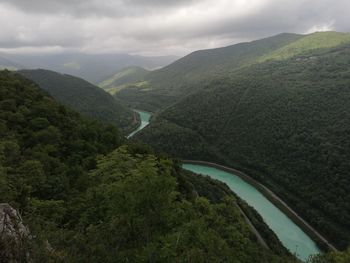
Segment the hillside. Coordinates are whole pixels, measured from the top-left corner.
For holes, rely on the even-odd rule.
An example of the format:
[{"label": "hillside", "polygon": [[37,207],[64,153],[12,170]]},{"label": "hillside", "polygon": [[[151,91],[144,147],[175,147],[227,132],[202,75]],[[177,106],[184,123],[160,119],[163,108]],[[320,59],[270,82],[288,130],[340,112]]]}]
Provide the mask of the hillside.
[{"label": "hillside", "polygon": [[132,67],[128,67],[121,70],[116,73],[102,82],[97,85],[111,94],[113,95],[124,87],[125,87],[125,84],[129,84],[128,85],[137,83],[142,81],[144,78],[149,72],[149,71],[141,67],[135,67],[137,66]]},{"label": "hillside", "polygon": [[178,157],[214,161],[243,170],[271,188],[308,221],[340,248],[344,248],[350,244],[350,168],[348,160],[350,159],[350,77],[350,44],[329,48],[319,49],[286,59],[273,60],[243,68],[227,78],[219,78],[193,89],[199,91],[186,97],[160,113],[146,129],[137,134],[135,138],[152,145],[160,152],[167,152]]},{"label": "hillside", "polygon": [[132,111],[127,109],[123,106],[110,95],[104,91],[84,80],[73,76],[60,74],[52,71],[44,70],[23,70],[19,73],[40,85],[40,87],[48,92],[60,102],[84,115],[106,123],[110,123],[115,125],[121,129],[126,134],[134,129],[137,124],[134,120],[134,115]]},{"label": "hillside", "polygon": [[321,48],[329,48],[339,46],[350,41],[350,34],[346,33],[328,32],[323,32],[306,35],[288,34],[286,33],[271,37],[246,43],[242,43],[226,47],[214,49],[196,51],[159,70],[152,71],[143,79],[145,80],[137,85],[130,84],[129,87],[117,93],[116,97],[121,99],[125,104],[131,107],[136,107],[150,111],[156,111],[164,108],[170,105],[186,96],[199,90],[214,78],[224,77],[234,75],[237,70],[271,59],[285,59],[296,55],[300,55],[304,52],[316,51]]},{"label": "hillside", "polygon": [[259,59],[259,63],[267,60],[276,59],[286,59],[297,55],[301,55],[305,52],[309,52],[313,50],[317,50],[327,48],[333,48],[350,42],[350,33],[345,33],[333,32],[317,32],[306,36],[281,48],[276,50],[269,54]]},{"label": "hillside", "polygon": [[18,218],[20,224],[28,226],[29,236],[23,236],[19,241],[1,233],[0,240],[0,258],[2,262],[152,262],[176,262],[180,259],[189,262],[247,262],[285,263],[297,261],[283,247],[258,216],[254,219],[271,246],[270,250],[263,248],[257,241],[236,205],[238,201],[232,192],[221,183],[183,171],[173,160],[156,156],[146,147],[133,144],[121,146],[125,141],[113,126],[106,126],[87,120],[57,102],[35,84],[19,75],[6,71],[0,71],[0,203],[8,203],[22,214],[23,220]]}]

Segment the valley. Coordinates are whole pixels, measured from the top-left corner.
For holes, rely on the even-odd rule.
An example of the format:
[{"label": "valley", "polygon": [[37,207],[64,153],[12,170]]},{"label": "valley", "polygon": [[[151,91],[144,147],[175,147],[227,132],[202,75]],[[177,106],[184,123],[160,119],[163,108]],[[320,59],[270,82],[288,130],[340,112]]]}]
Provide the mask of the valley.
[{"label": "valley", "polygon": [[146,1],[142,0],[0,0],[0,215],[0,263],[350,263],[350,30],[350,0],[215,0]]},{"label": "valley", "polygon": [[[320,250],[314,241],[295,223],[271,201],[263,194],[252,185],[247,182],[236,175],[227,171],[220,170],[219,165],[203,162],[203,163],[195,161],[183,161],[182,168],[198,174],[211,177],[224,183],[236,194],[259,212],[265,222],[274,232],[285,247],[303,261],[307,260],[311,256],[320,253]],[[134,110],[140,115],[141,125],[127,137],[130,138],[149,124],[151,116],[152,114]],[[325,250],[336,250],[333,246],[328,244],[326,240],[316,232],[313,236],[316,241],[320,243]],[[310,229],[306,228],[307,232],[310,233]],[[315,230],[311,229],[311,233]]]},{"label": "valley", "polygon": [[[212,50],[196,52],[155,72],[133,67],[118,72],[100,83],[100,88],[82,79],[46,70],[2,71],[0,75],[1,92],[0,161],[1,201],[22,211],[29,228],[40,235],[32,240],[26,239],[26,246],[36,260],[63,258],[69,262],[84,261],[88,258],[98,262],[130,259],[134,262],[152,260],[163,262],[182,256],[190,261],[200,258],[200,263],[209,258],[214,262],[224,258],[230,263],[238,256],[241,262],[295,262],[299,260],[307,262],[334,256],[346,257],[348,252],[336,252],[349,246],[349,197],[348,192],[349,116],[349,75],[350,39],[347,34],[329,32],[307,35],[283,34],[270,38]],[[20,256],[15,250],[28,255],[24,248],[10,247],[1,239],[0,246],[13,256]],[[44,249],[47,239],[58,253]],[[109,252],[117,243],[120,248],[117,252]],[[41,248],[41,253],[35,252],[35,247]],[[118,235],[109,235],[119,229]]]},{"label": "valley", "polygon": [[[279,196],[318,231],[339,249],[344,249],[350,244],[349,213],[349,167],[348,163],[350,148],[348,135],[350,130],[349,101],[349,34],[326,32],[303,36],[287,35],[279,35],[270,39],[232,46],[231,50],[240,50],[252,46],[256,50],[260,44],[270,48],[266,55],[259,54],[258,62],[248,63],[241,67],[240,59],[230,60],[237,64],[237,68],[218,76],[206,79],[212,72],[202,72],[202,78],[180,83],[186,67],[198,65],[197,70],[207,66],[206,61],[199,64],[189,58],[197,56],[198,51],[185,58],[147,76],[144,81],[157,73],[169,82],[158,87],[150,85],[144,89],[132,85],[114,96],[122,100],[125,105],[135,105],[142,109],[155,111],[156,119],[135,136],[136,140],[152,145],[158,153],[166,153],[176,158],[208,161],[235,168],[251,175],[254,179],[268,187]],[[226,52],[227,48],[198,52],[205,54]],[[218,67],[226,67],[225,60],[221,59],[216,62]],[[173,80],[167,77],[168,72],[172,72]]]}]

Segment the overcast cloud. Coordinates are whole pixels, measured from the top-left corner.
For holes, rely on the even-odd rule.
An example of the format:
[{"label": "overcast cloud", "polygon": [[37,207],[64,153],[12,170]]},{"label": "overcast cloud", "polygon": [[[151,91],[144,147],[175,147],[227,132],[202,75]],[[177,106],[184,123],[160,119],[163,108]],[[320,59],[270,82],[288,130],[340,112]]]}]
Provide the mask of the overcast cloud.
[{"label": "overcast cloud", "polygon": [[333,30],[345,32],[350,32],[350,21],[349,16],[350,0],[0,0],[0,52],[63,52],[68,51],[92,53],[124,53],[146,55],[182,55],[198,49],[212,48],[265,37],[284,32],[307,33],[316,31]]}]

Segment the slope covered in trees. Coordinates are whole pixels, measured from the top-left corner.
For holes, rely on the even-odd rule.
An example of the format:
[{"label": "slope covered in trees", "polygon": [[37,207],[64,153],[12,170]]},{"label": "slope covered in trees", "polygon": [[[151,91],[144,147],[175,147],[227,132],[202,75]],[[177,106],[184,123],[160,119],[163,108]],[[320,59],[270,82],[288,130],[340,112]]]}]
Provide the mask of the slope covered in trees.
[{"label": "slope covered in trees", "polygon": [[[2,70],[0,79],[0,203],[8,203],[22,214],[24,223],[29,227],[31,238],[21,240],[20,251],[16,249],[17,261],[46,262],[179,262],[179,260],[187,262],[295,262],[294,258],[288,254],[259,218],[252,215],[265,230],[264,237],[272,243],[271,250],[261,248],[235,204],[237,200],[228,188],[219,183],[184,171],[170,159],[157,157],[146,147],[132,144],[121,146],[125,141],[113,126],[106,126],[84,119],[78,114],[66,108],[40,89],[37,85],[17,74]],[[8,255],[3,250],[15,248],[0,235],[0,256]],[[5,261],[9,258],[1,257],[0,261]]]},{"label": "slope covered in trees", "polygon": [[344,248],[350,244],[350,168],[349,164],[350,154],[350,44],[333,48],[318,49],[286,59],[271,60],[244,68],[225,78],[219,78],[200,86],[201,91],[188,96],[156,116],[155,121],[135,137],[154,146],[159,151],[167,152],[179,157],[214,161],[241,169],[270,187],[302,216],[340,248]]},{"label": "slope covered in trees", "polygon": [[47,91],[60,102],[84,115],[106,123],[110,123],[115,125],[121,129],[126,134],[134,129],[137,124],[134,117],[134,113],[123,106],[110,95],[104,91],[84,80],[73,76],[60,74],[52,71],[44,70],[21,70],[20,74],[34,81],[43,89]]},{"label": "slope covered in trees", "polygon": [[196,51],[159,70],[152,71],[143,79],[145,80],[136,85],[132,83],[126,88],[115,94],[119,98],[129,106],[151,111],[162,109],[187,96],[201,90],[206,83],[214,78],[223,77],[236,74],[236,71],[246,67],[272,59],[284,59],[319,49],[340,46],[346,43],[350,43],[350,34],[346,33],[330,32],[323,32],[306,35],[286,34],[286,33],[260,40],[238,44],[222,48]]},{"label": "slope covered in trees", "polygon": [[128,67],[121,70],[116,73],[110,77],[100,83],[99,84],[98,86],[107,91],[111,94],[115,95],[114,94],[124,88],[126,84],[129,85],[137,83],[142,81],[149,72],[149,71],[141,67],[137,67],[136,66],[132,67]]}]

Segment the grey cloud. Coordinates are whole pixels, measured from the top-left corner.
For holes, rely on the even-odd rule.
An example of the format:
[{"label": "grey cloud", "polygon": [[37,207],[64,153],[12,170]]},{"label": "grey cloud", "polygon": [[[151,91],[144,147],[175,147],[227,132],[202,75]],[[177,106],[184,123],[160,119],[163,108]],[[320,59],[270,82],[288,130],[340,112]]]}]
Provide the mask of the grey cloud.
[{"label": "grey cloud", "polygon": [[157,12],[161,10],[171,9],[199,2],[202,0],[176,0],[178,1],[170,0],[0,0],[0,2],[9,5],[25,12],[48,14],[57,13],[62,13],[80,16],[92,15],[97,16],[110,16],[117,17],[141,15],[146,11],[149,12]]},{"label": "grey cloud", "polygon": [[64,49],[79,49],[85,52],[99,53],[104,52],[129,52],[141,54],[171,54],[182,55],[193,50],[232,44],[244,40],[252,40],[284,32],[305,33],[309,31],[328,28],[340,31],[350,31],[350,25],[348,15],[350,8],[350,1],[346,0],[252,0],[248,2],[232,0],[218,0],[214,2],[209,0],[91,0],[0,0],[0,24],[2,15],[13,12],[17,18],[3,26],[4,33],[0,34],[0,48],[58,46]]}]

